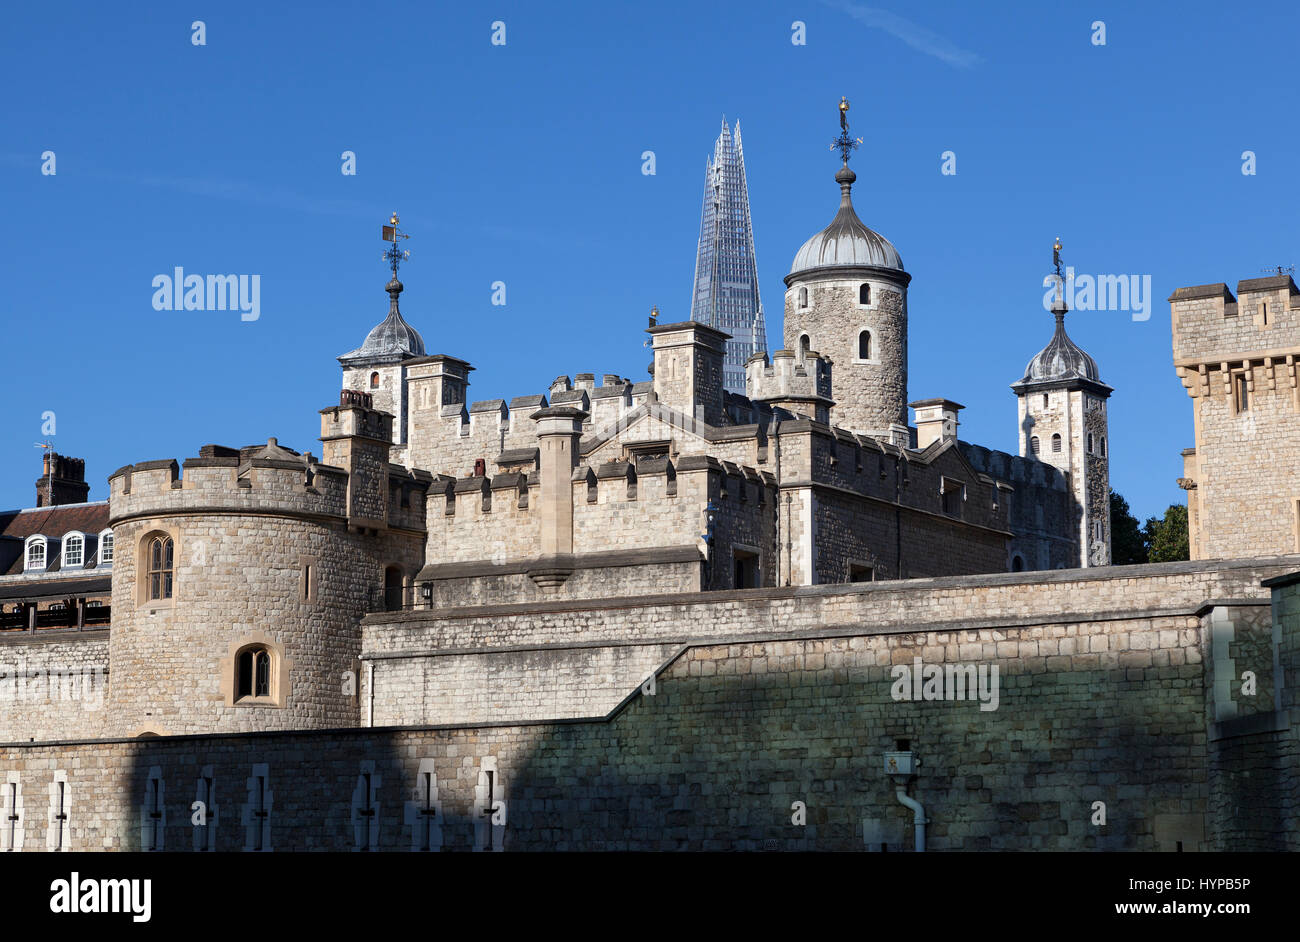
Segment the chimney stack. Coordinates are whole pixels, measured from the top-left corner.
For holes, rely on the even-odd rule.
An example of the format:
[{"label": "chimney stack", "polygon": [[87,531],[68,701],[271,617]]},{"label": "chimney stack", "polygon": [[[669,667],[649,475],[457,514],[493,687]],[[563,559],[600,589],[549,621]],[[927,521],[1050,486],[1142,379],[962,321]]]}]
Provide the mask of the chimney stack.
[{"label": "chimney stack", "polygon": [[37,507],[80,503],[84,503],[88,500],[89,486],[85,481],[85,463],[83,459],[67,457],[47,450],[43,457],[42,477],[36,482],[37,494]]}]

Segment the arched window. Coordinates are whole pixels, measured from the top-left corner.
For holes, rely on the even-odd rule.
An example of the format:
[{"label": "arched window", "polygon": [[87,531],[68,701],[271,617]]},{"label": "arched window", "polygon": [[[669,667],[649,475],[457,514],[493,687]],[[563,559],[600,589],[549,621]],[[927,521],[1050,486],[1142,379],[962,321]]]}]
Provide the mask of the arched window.
[{"label": "arched window", "polygon": [[870,305],[871,301],[871,288],[870,284],[865,283],[860,285],[859,294],[859,304],[864,305]]},{"label": "arched window", "polygon": [[113,562],[114,554],[114,536],[111,530],[105,530],[100,533],[99,538],[99,549],[98,553],[100,565],[108,564]]},{"label": "arched window", "polygon": [[68,568],[82,567],[84,560],[85,537],[78,533],[73,533],[65,536],[63,540],[63,549],[62,568]]},{"label": "arched window", "polygon": [[385,611],[399,611],[402,606],[402,571],[397,567],[390,566],[385,569],[384,579]]},{"label": "arched window", "polygon": [[270,697],[272,660],[270,651],[264,646],[257,645],[243,649],[237,656],[236,667],[236,683],[235,700]]},{"label": "arched window", "polygon": [[46,568],[46,538],[37,536],[29,539],[26,550],[25,570],[42,570]]},{"label": "arched window", "polygon": [[157,536],[150,541],[147,555],[148,599],[171,599],[173,591],[174,541],[169,537]]},{"label": "arched window", "polygon": [[1062,441],[1059,433],[1053,433],[1051,441],[1052,453],[1058,453],[1062,451]]},{"label": "arched window", "polygon": [[1049,404],[1049,395],[1044,392],[1042,403],[1043,408],[1047,408]]},{"label": "arched window", "polygon": [[1094,453],[1094,438],[1093,433],[1088,433],[1087,440],[1087,452],[1090,454]]},{"label": "arched window", "polygon": [[1011,568],[1013,572],[1019,572],[1024,571],[1024,559],[1017,553],[1012,560],[1012,566]]},{"label": "arched window", "polygon": [[1030,438],[1030,445],[1031,453],[1036,456],[1040,453],[1040,444],[1037,435]]},{"label": "arched window", "polygon": [[1106,437],[1102,435],[1100,442],[1100,446],[1101,456],[1106,457]]},{"label": "arched window", "polygon": [[380,385],[380,374],[377,372],[372,372],[369,383],[371,389],[377,389]]},{"label": "arched window", "polygon": [[809,307],[809,295],[807,287],[800,287],[798,290],[798,305],[801,309]]},{"label": "arched window", "polygon": [[807,358],[808,354],[811,352],[810,339],[807,334],[802,334],[799,341],[800,350],[799,350],[801,359]]},{"label": "arched window", "polygon": [[858,358],[862,360],[867,360],[871,359],[871,336],[869,330],[863,330],[859,332],[858,343]]}]

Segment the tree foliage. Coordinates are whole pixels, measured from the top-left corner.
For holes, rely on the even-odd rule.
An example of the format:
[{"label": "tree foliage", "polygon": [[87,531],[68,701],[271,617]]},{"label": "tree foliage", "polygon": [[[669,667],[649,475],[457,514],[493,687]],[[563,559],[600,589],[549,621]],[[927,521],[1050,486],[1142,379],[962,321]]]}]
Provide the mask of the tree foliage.
[{"label": "tree foliage", "polygon": [[1172,504],[1166,510],[1162,518],[1152,517],[1148,518],[1143,529],[1143,535],[1149,562],[1161,562],[1184,561],[1190,558],[1187,509],[1184,505]]},{"label": "tree foliage", "polygon": [[1124,565],[1147,562],[1147,548],[1143,533],[1137,519],[1133,516],[1128,503],[1124,498],[1112,489],[1110,493],[1111,539],[1111,556],[1113,565]]}]

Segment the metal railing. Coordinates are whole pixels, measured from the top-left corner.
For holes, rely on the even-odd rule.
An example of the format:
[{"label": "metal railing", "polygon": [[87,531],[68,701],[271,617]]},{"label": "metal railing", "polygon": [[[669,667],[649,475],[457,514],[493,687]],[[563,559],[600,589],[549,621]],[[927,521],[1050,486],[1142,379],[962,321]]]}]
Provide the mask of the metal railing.
[{"label": "metal railing", "polygon": [[81,607],[74,604],[61,609],[38,609],[27,603],[20,610],[0,612],[0,631],[31,631],[48,629],[79,630],[90,628],[108,627],[111,623],[111,605]]}]

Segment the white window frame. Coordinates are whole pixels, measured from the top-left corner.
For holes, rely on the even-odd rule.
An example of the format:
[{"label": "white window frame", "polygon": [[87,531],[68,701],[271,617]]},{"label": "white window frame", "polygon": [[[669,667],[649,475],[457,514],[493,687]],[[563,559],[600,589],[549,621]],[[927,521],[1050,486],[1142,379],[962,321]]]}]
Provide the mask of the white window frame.
[{"label": "white window frame", "polygon": [[[115,541],[113,532],[110,528],[100,532],[97,538],[97,547],[98,565],[102,566],[106,564],[111,565],[115,554]],[[109,557],[105,560],[104,553],[104,548],[106,538],[111,548],[111,552]]]},{"label": "white window frame", "polygon": [[[78,531],[71,531],[63,535],[61,542],[61,569],[72,569],[85,568],[87,541],[85,533]],[[80,550],[80,558],[75,562],[70,561],[69,555],[70,543],[74,540],[78,542]]]},{"label": "white window frame", "polygon": [[[860,281],[855,283],[855,305],[858,310],[877,310],[879,307],[879,284],[869,281]],[[867,304],[862,304],[860,300],[860,289],[863,284],[869,285],[871,301]]]},{"label": "white window frame", "polygon": [[[879,348],[877,331],[872,325],[861,324],[853,336],[852,343],[853,363],[859,364],[880,365]],[[860,348],[860,336],[863,331],[869,334],[872,358],[864,359],[858,356]]]},{"label": "white window frame", "polygon": [[[24,547],[24,571],[44,571],[48,569],[49,563],[49,540],[41,534],[29,537]],[[41,547],[41,564],[37,566],[32,565],[31,554],[32,547],[39,543]]]}]

